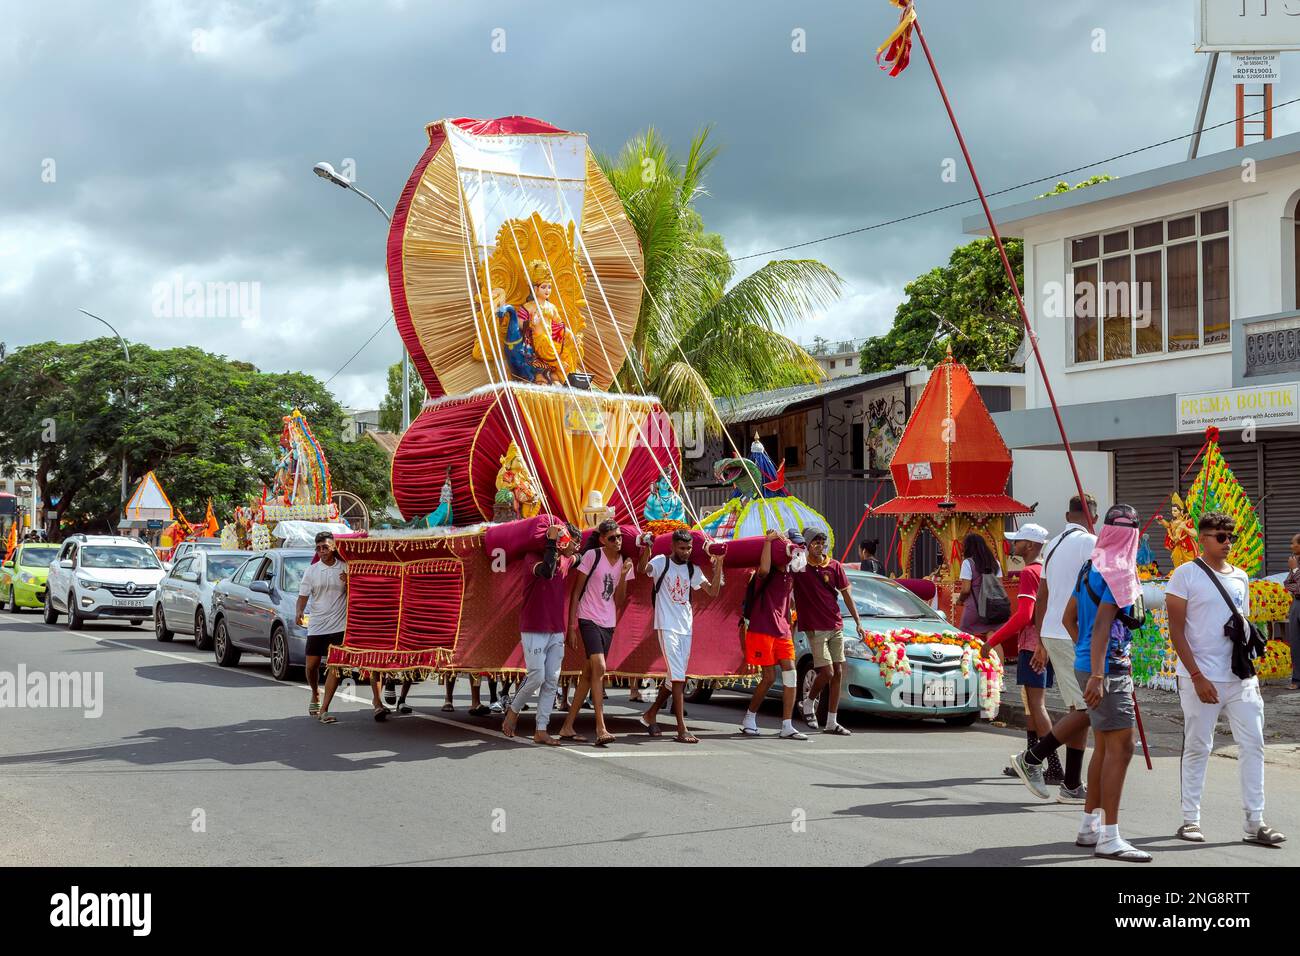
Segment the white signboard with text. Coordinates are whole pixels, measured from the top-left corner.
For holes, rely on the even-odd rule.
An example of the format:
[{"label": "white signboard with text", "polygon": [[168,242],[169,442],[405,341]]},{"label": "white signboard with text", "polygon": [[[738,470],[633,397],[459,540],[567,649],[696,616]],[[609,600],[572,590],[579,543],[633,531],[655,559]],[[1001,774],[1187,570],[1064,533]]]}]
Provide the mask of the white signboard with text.
[{"label": "white signboard with text", "polygon": [[1209,426],[1216,426],[1222,429],[1241,429],[1300,424],[1300,383],[1284,383],[1275,385],[1265,385],[1191,393],[1176,394],[1176,432],[1181,433],[1193,433],[1202,431]]},{"label": "white signboard with text", "polygon": [[1195,0],[1196,23],[1195,48],[1196,52],[1283,51],[1300,49],[1300,0]]},{"label": "white signboard with text", "polygon": [[1249,83],[1272,84],[1281,82],[1280,71],[1281,54],[1277,52],[1269,53],[1234,53],[1232,57],[1232,83]]}]

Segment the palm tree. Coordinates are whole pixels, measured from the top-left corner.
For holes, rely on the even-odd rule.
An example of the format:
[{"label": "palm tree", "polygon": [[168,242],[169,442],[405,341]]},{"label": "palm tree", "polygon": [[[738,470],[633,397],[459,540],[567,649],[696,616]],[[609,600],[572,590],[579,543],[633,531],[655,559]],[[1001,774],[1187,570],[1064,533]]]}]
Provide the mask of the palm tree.
[{"label": "palm tree", "polygon": [[629,391],[641,383],[671,410],[696,411],[712,406],[715,396],[732,397],[754,391],[824,378],[820,366],[780,330],[829,306],[839,295],[843,280],[827,266],[815,260],[775,260],[731,285],[735,270],[719,234],[706,231],[694,202],[705,194],[704,175],[719,151],[708,144],[709,127],[694,136],[684,161],[673,156],[663,138],[652,128],[628,141],[617,157],[600,156],[600,164],[622,201],[642,245],[646,289],[620,382]]}]

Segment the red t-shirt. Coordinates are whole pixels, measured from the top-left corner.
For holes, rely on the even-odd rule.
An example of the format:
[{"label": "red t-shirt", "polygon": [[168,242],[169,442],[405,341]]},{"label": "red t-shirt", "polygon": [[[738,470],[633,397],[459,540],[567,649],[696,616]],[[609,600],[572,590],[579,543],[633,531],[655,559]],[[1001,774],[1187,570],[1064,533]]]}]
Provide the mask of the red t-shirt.
[{"label": "red t-shirt", "polygon": [[567,574],[574,564],[574,557],[558,555],[554,576],[548,579],[535,574],[536,567],[542,563],[543,557],[542,553],[532,553],[525,558],[527,570],[519,616],[519,627],[522,632],[545,633],[563,633],[567,626],[566,608]]},{"label": "red t-shirt", "polygon": [[769,573],[766,581],[759,579],[755,581],[756,596],[750,609],[749,630],[772,637],[790,638],[791,632],[788,617],[790,599],[795,575],[789,572],[773,568]]},{"label": "red t-shirt", "polygon": [[849,583],[841,562],[831,559],[824,565],[819,567],[809,564],[804,571],[793,575],[793,588],[799,631],[839,630],[843,625],[837,591],[848,587]]}]

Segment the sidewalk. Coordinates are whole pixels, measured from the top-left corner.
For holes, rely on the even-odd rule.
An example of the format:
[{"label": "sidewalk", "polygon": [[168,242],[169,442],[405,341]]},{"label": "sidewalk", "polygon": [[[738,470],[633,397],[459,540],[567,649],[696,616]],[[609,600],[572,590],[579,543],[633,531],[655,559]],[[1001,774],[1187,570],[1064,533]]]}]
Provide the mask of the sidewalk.
[{"label": "sidewalk", "polygon": [[[1260,685],[1265,704],[1265,760],[1267,764],[1300,769],[1300,691],[1289,691],[1285,679]],[[1177,693],[1138,687],[1137,701],[1148,745],[1153,755],[1167,756],[1182,753],[1183,717]],[[1026,725],[1019,686],[1015,682],[1015,664],[1007,667],[1000,711],[993,725],[1024,729]],[[1236,760],[1237,751],[1226,718],[1221,717],[1217,725],[1214,755]],[[1063,714],[1065,710],[1059,691],[1054,687],[1047,691],[1047,707],[1054,721]]]}]

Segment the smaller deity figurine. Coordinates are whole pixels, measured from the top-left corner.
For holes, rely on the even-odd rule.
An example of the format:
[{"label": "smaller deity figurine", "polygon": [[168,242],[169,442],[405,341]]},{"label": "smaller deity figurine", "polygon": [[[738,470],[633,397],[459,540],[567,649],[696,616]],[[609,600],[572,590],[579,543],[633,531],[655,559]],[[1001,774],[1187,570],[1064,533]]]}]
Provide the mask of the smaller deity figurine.
[{"label": "smaller deity figurine", "polygon": [[447,466],[445,480],[441,490],[439,507],[425,517],[425,522],[427,527],[451,526],[452,522],[452,505],[453,493],[451,479],[451,466]]},{"label": "smaller deity figurine", "polygon": [[583,509],[583,528],[595,528],[603,521],[607,519],[613,519],[615,515],[614,509],[605,505],[603,501],[603,494],[598,490],[592,490],[588,496],[586,505]]},{"label": "smaller deity figurine", "polygon": [[[527,518],[536,516],[540,510],[540,501],[532,478],[525,466],[516,443],[512,440],[505,453],[499,460],[501,465],[496,480],[497,495],[494,501],[494,520],[511,520],[522,517]],[[507,504],[504,493],[508,493],[512,499],[510,503],[513,518],[498,518],[497,515],[504,513],[503,506]]]},{"label": "smaller deity figurine", "polygon": [[1165,546],[1170,552],[1172,566],[1176,568],[1187,562],[1195,559],[1199,554],[1196,531],[1185,509],[1185,505],[1179,494],[1175,493],[1171,498],[1170,519],[1158,519],[1166,529]]},{"label": "smaller deity figurine", "polygon": [[685,515],[683,503],[665,475],[661,476],[651,484],[650,491],[643,510],[643,518],[648,521],[662,520],[685,521]]}]

